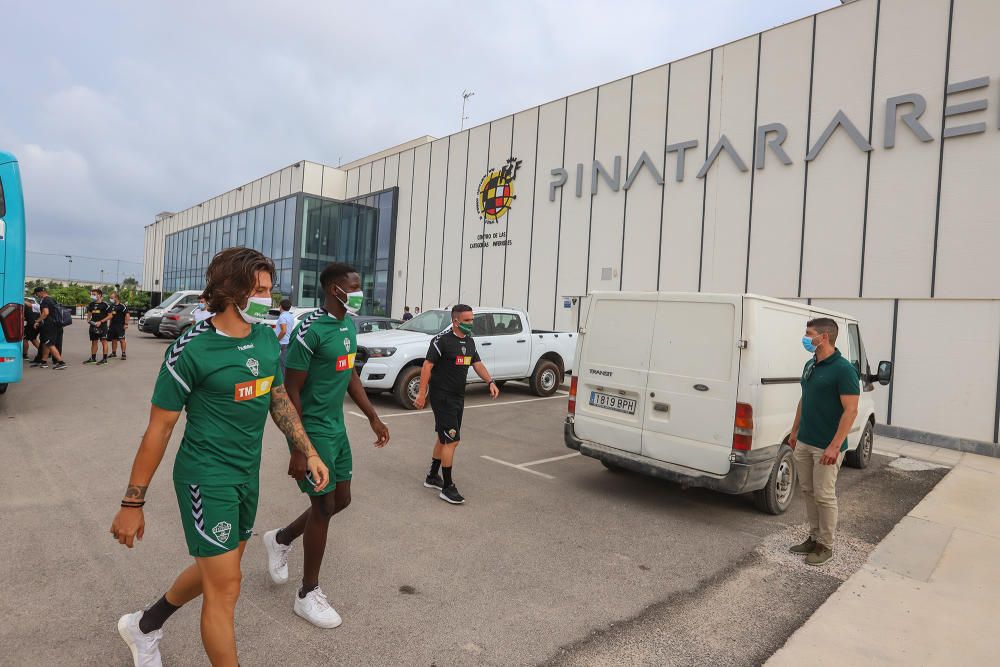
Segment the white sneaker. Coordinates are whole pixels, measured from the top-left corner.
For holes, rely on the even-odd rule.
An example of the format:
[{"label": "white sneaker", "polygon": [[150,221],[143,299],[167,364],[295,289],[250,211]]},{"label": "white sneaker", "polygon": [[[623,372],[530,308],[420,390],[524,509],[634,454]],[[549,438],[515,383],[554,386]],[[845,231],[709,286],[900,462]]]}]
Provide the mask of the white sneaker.
[{"label": "white sneaker", "polygon": [[147,634],[142,632],[139,628],[139,621],[143,614],[142,610],[134,613],[125,615],[120,618],[117,625],[118,632],[131,651],[135,667],[162,667],[161,657],[159,649],[159,643],[163,635],[163,629],[156,630]]},{"label": "white sneaker", "polygon": [[308,593],[304,598],[300,598],[296,592],[294,607],[294,612],[317,627],[331,629],[340,626],[342,622],[340,615],[331,607],[325,595],[318,586]]},{"label": "white sneaker", "polygon": [[289,578],[288,569],[288,555],[292,548],[291,544],[287,546],[281,544],[276,541],[277,529],[268,532],[263,535],[263,541],[267,554],[268,561],[267,566],[268,573],[275,584],[282,584],[287,582]]}]

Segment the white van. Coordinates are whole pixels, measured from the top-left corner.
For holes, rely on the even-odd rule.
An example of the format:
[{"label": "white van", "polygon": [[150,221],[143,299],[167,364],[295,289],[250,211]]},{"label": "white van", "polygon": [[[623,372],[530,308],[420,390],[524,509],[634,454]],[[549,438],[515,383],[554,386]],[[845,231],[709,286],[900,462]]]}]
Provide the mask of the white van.
[{"label": "white van", "polygon": [[578,339],[577,373],[572,379],[569,414],[565,426],[565,442],[570,448],[597,459],[611,470],[626,469],[692,486],[705,487],[733,494],[753,492],[757,508],[776,515],[785,511],[793,499],[796,479],[787,441],[801,394],[800,379],[808,354],[800,344],[809,319],[831,316],[839,325],[838,349],[860,370],[862,389],[857,420],[849,435],[848,465],[864,468],[870,459],[874,424],[873,383],[889,384],[893,364],[881,361],[876,375],[870,372],[858,321],[850,316],[796,303],[747,294],[596,292],[591,295]]}]

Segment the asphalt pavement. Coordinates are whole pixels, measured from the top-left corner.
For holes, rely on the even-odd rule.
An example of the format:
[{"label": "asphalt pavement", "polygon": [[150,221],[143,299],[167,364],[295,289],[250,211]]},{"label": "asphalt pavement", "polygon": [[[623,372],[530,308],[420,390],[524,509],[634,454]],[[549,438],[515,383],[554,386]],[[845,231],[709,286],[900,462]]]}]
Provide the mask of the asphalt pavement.
[{"label": "asphalt pavement", "polygon": [[[375,401],[393,436],[389,447],[376,451],[368,424],[348,402],[348,425],[354,450],[353,504],[333,520],[320,584],[345,621],[337,630],[317,630],[291,613],[296,581],[301,574],[301,548],[292,551],[289,584],[275,587],[267,577],[260,538],[252,539],[243,560],[243,592],[237,610],[237,633],[242,665],[464,665],[595,664],[754,665],[765,661],[864,561],[869,551],[935,486],[945,469],[911,470],[889,466],[890,458],[875,456],[868,470],[843,469],[839,483],[843,546],[829,569],[812,569],[782,554],[786,544],[803,539],[804,508],[799,500],[779,518],[757,512],[749,499],[690,489],[628,473],[615,473],[566,449],[561,438],[566,396],[538,400],[523,386],[508,383],[499,402],[490,402],[483,388],[471,388],[454,474],[467,505],[451,507],[422,485],[433,440],[431,414],[404,411],[382,396]],[[129,665],[129,654],[114,629],[118,616],[153,603],[189,562],[169,475],[183,426],[182,419],[148,495],[146,537],[133,551],[120,546],[108,534],[145,424],[154,379],[167,342],[131,332],[129,359],[98,367],[80,365],[87,355],[86,326],[66,330],[67,371],[32,369],[0,399],[0,518],[8,538],[0,564],[0,665]],[[307,506],[287,472],[287,449],[280,432],[270,423],[265,434],[257,533],[284,525]],[[198,630],[199,601],[171,617],[161,646],[165,665],[206,665]]]}]

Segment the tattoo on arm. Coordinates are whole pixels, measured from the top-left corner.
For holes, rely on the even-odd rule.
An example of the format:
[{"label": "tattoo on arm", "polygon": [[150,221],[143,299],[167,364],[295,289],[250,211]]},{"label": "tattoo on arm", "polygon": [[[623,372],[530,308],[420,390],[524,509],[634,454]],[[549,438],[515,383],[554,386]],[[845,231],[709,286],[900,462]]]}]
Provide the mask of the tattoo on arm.
[{"label": "tattoo on arm", "polygon": [[148,488],[147,486],[130,485],[127,489],[125,495],[125,499],[140,501],[145,499],[146,492]]},{"label": "tattoo on arm", "polygon": [[307,455],[314,453],[315,451],[303,427],[296,410],[288,396],[286,389],[282,386],[272,390],[272,396],[270,408],[270,413],[273,421],[284,434],[295,448]]}]

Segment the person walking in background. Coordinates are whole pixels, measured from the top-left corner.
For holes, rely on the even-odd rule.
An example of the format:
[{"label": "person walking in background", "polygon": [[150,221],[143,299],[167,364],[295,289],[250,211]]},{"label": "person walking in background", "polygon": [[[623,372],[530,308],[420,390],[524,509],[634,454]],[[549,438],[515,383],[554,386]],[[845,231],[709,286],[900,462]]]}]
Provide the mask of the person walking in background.
[{"label": "person walking in background", "polygon": [[35,360],[39,361],[41,352],[38,340],[39,335],[38,330],[36,325],[40,314],[40,309],[37,303],[25,296],[24,303],[24,314],[25,324],[23,341],[23,359],[28,360],[30,347],[34,347],[36,351]]},{"label": "person walking in background", "polygon": [[286,362],[286,357],[292,330],[294,327],[294,318],[290,312],[292,302],[288,299],[283,299],[280,303],[280,314],[278,318],[276,332],[280,346],[280,364],[284,372]]},{"label": "person walking in background", "polygon": [[806,541],[790,548],[791,553],[806,554],[806,564],[821,566],[832,558],[838,515],[836,484],[838,473],[848,447],[848,435],[857,416],[860,391],[860,375],[854,365],[844,357],[835,346],[839,327],[834,319],[818,318],[808,322],[802,343],[806,350],[814,355],[805,365],[800,383],[802,392],[788,443],[793,449],[794,466],[805,501],[810,525],[810,534]]},{"label": "person walking in background", "polygon": [[126,360],[126,331],[130,322],[130,318],[128,307],[121,302],[120,296],[116,291],[110,295],[110,301],[112,312],[112,316],[109,324],[107,337],[110,342],[111,348],[110,358],[117,358],[117,350],[120,343],[121,349],[121,361]]},{"label": "person walking in background", "polygon": [[40,313],[37,323],[42,347],[39,361],[30,365],[34,367],[48,368],[47,359],[50,354],[54,360],[53,370],[62,370],[66,368],[62,355],[63,330],[60,307],[53,298],[49,296],[47,289],[43,287],[37,287],[34,291],[35,297],[40,299]]},{"label": "person walking in background", "polygon": [[436,441],[433,448],[432,464],[424,482],[425,487],[440,490],[439,497],[451,504],[461,504],[466,501],[459,493],[452,479],[452,469],[455,452],[460,442],[468,371],[470,365],[479,377],[488,384],[492,399],[499,397],[499,389],[481,360],[472,336],[474,317],[472,307],[459,303],[451,309],[452,326],[435,337],[431,342],[422,367],[418,395],[414,404],[417,410],[423,410],[429,397],[435,420]]},{"label": "person walking in background", "polygon": [[410,307],[405,305],[404,309],[404,313],[402,317],[403,322],[404,321],[408,321],[412,319],[413,315],[410,311]]},{"label": "person walking in background", "polygon": [[[91,343],[91,357],[82,363],[86,364],[106,365],[108,361],[108,339],[109,323],[113,316],[111,305],[103,300],[103,291],[99,288],[95,288],[90,294],[91,302],[85,309],[85,314],[89,321],[89,335]],[[96,356],[99,340],[102,348],[102,359],[98,362]]]},{"label": "person walking in background", "polygon": [[197,308],[193,312],[193,318],[195,324],[204,320],[212,317],[213,313],[208,310],[205,298],[202,295],[199,299]]},{"label": "person walking in background", "polygon": [[421,310],[419,306],[418,306],[414,308],[414,311],[415,315],[413,316],[417,316],[420,314]]}]

